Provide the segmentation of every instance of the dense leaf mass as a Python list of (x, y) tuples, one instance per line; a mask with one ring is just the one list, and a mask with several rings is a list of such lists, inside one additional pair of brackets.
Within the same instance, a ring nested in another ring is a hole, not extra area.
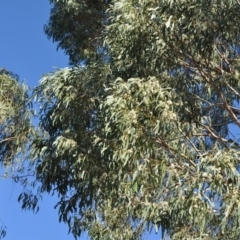
[[(21, 181), (22, 184), (26, 183), (26, 176), (22, 175), (24, 171), (28, 175), (32, 169), (24, 170), (25, 166), (24, 165), (25, 161), (24, 161), (27, 155), (27, 151), (29, 148), (31, 137), (34, 131), (31, 126), (30, 118), (32, 115), (30, 111), (31, 105), (28, 95), (28, 88), (23, 84), (19, 83), (17, 75), (5, 69), (0, 69), (0, 159), (1, 173), (1, 177), (10, 177), (16, 182)], [(6, 227), (0, 218), (0, 239), (4, 238), (6, 234)]]
[(51, 12), (49, 22), (45, 26), (45, 31), (46, 35), (54, 41), (58, 43), (58, 48), (62, 48), (66, 53), (69, 57), (71, 64), (78, 64), (82, 60), (91, 57), (96, 54), (97, 48), (101, 42), (101, 33), (103, 29), (105, 16), (105, 11), (109, 1), (99, 0), (74, 0), (70, 1), (62, 0), (51, 0), (50, 2), (53, 6)]
[[(145, 231), (150, 231), (154, 226), (157, 232), (161, 227), (163, 234), (167, 232), (172, 239), (238, 239), (240, 226), (239, 195), (240, 190), (239, 161), (239, 152), (240, 148), (236, 133), (231, 133), (231, 129), (239, 129), (240, 125), (239, 117), (240, 77), (239, 72), (240, 34), (240, 3), (236, 0), (177, 0), (112, 0), (111, 4), (103, 1), (60, 1), (50, 1), (53, 5), (49, 22), (45, 29), (48, 36), (53, 38), (68, 54), (73, 64), (84, 58), (89, 59), (85, 67), (65, 68), (44, 76), (35, 91), (41, 110), (39, 114), (41, 132), (35, 137), (31, 157), (35, 160), (37, 179), (40, 185), (37, 193), (57, 193), (60, 199), (56, 206), (59, 210), (59, 220), (67, 223), (71, 232), (77, 237), (83, 231), (87, 231), (91, 239), (140, 239)], [(108, 49), (108, 61), (97, 57), (102, 48)], [(25, 209), (32, 204), (27, 195), (22, 195)]]
[(30, 120), (30, 115), (28, 109), (30, 106), (28, 101), (27, 88), (26, 86), (18, 82), (18, 76), (5, 69), (1, 69), (0, 72), (0, 164), (6, 167), (13, 167), (14, 163), (17, 163), (18, 157), (26, 151), (26, 145), (29, 139), (29, 134), (31, 129)]

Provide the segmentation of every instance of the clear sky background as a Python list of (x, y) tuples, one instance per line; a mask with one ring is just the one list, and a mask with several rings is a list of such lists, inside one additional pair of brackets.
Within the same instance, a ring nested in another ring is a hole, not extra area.
[[(5, 68), (19, 75), (20, 80), (24, 80), (26, 84), (32, 88), (38, 85), (39, 80), (43, 74), (53, 71), (57, 68), (67, 67), (68, 63), (68, 59), (61, 50), (56, 51), (56, 44), (53, 44), (46, 36), (43, 31), (43, 26), (48, 20), (50, 12), (49, 0), (0, 0), (0, 28), (1, 32), (0, 37), (0, 68)], [(4, 240), (74, 240), (73, 236), (68, 234), (68, 229), (66, 225), (58, 222), (58, 211), (53, 209), (57, 201), (56, 197), (46, 195), (41, 202), (40, 207), (40, 211), (36, 214), (26, 211), (22, 211), (17, 199), (22, 190), (21, 186), (15, 183), (10, 179), (4, 179), (0, 176), (0, 219), (7, 227), (7, 234)], [(160, 239), (160, 235), (153, 234), (147, 235), (143, 239), (155, 240)], [(88, 239), (85, 234), (79, 239), (83, 240)]]

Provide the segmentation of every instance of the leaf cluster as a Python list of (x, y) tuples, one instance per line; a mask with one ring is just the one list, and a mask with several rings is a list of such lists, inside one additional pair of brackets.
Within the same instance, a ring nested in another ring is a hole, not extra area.
[[(238, 1), (158, 0), (112, 0), (111, 4), (100, 1), (50, 1), (53, 5), (49, 22), (45, 29), (46, 33), (64, 49), (73, 64), (84, 58), (91, 59), (85, 67), (64, 68), (44, 76), (34, 93), (40, 106), (40, 131), (34, 138), (31, 158), (35, 160), (36, 168), (36, 180), (40, 183), (38, 193), (57, 193), (60, 201), (55, 205), (59, 210), (59, 220), (65, 222), (76, 238), (85, 230), (92, 239), (140, 239), (145, 231), (149, 231), (154, 227), (168, 233), (172, 239), (239, 239), (239, 143), (228, 127), (231, 123), (240, 128), (239, 91), (239, 15), (240, 5)], [(108, 48), (109, 62), (97, 57), (102, 47)], [(27, 195), (23, 195), (24, 208), (30, 208), (35, 205)]]
[(32, 106), (28, 99), (28, 90), (26, 86), (18, 82), (18, 77), (5, 69), (0, 70), (0, 163), (6, 167), (8, 166), (12, 166), (19, 161), (20, 155), (24, 155), (24, 152), (26, 152), (27, 146), (30, 141), (31, 126), (30, 119), (31, 115), (28, 109)]
[(58, 48), (62, 48), (68, 56), (71, 64), (79, 64), (79, 62), (85, 60), (89, 58), (96, 58), (96, 51), (99, 45), (101, 45), (101, 33), (103, 29), (105, 16), (105, 11), (109, 1), (99, 0), (90, 0), (82, 1), (76, 0), (72, 1), (58, 0), (53, 0), (49, 2), (53, 5), (51, 10), (50, 17), (48, 22), (44, 28), (46, 35), (54, 41), (58, 43)]

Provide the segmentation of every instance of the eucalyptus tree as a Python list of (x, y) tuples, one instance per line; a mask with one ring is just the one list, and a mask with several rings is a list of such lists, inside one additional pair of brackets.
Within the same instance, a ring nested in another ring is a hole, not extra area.
[[(23, 176), (24, 168), (24, 159), (26, 156), (28, 147), (29, 147), (32, 131), (30, 120), (30, 104), (28, 96), (28, 88), (23, 84), (19, 83), (17, 75), (5, 69), (0, 69), (0, 162), (2, 177), (10, 177), (16, 182), (20, 180), (23, 184), (25, 182), (25, 176)], [(6, 227), (1, 223), (0, 232), (0, 239), (6, 235)]]
[[(85, 230), (92, 239), (140, 239), (145, 231), (150, 231), (153, 227), (158, 231), (160, 227), (174, 239), (239, 239), (239, 186), (239, 145), (236, 133), (231, 133), (231, 125), (238, 129), (240, 125), (239, 89), (239, 19), (240, 3), (236, 0), (183, 0), (179, 1), (171, 0), (114, 0), (110, 2), (98, 1), (93, 5), (89, 5), (93, 1), (60, 1), (54, 1), (49, 23), (46, 28), (46, 33), (63, 48), (70, 57), (71, 63), (76, 63), (85, 57), (84, 52), (90, 53), (88, 64), (83, 68), (77, 67), (61, 69), (43, 77), (39, 86), (34, 90), (41, 106), (40, 123), (43, 133), (35, 138), (32, 156), (35, 160), (37, 179), (40, 183), (38, 194), (45, 192), (57, 193), (61, 199), (56, 205), (59, 210), (59, 220), (66, 222), (76, 238)], [(102, 47), (108, 50), (109, 61), (104, 61), (99, 55), (99, 51)], [(27, 194), (20, 196), (26, 207), (32, 206)], [(84, 18), (85, 14), (93, 19)]]
[(105, 12), (109, 4), (109, 0), (86, 0), (82, 1), (54, 0), (50, 0), (52, 7), (49, 20), (44, 28), (46, 35), (54, 41), (58, 43), (58, 48), (62, 48), (68, 56), (71, 64), (78, 64), (80, 60), (85, 60), (94, 57), (95, 59), (98, 54), (96, 54), (99, 46), (102, 46), (101, 38), (101, 34), (104, 28), (104, 25), (107, 21)]
[(26, 153), (28, 147), (27, 147), (30, 142), (30, 134), (32, 130), (30, 121), (31, 113), (30, 111), (31, 103), (28, 96), (28, 89), (26, 85), (19, 83), (17, 75), (5, 69), (1, 69), (0, 72), (0, 164), (5, 167), (6, 170), (20, 170), (17, 165), (22, 163), (24, 153)]

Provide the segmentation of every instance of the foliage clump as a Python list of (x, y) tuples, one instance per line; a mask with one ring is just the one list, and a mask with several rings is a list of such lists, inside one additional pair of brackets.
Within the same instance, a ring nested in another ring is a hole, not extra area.
[[(239, 166), (239, 144), (236, 134), (231, 133), (231, 125), (239, 130), (240, 124), (239, 98), (240, 94), (239, 61), (240, 48), (239, 37), (240, 3), (236, 0), (200, 0), (165, 1), (146, 0), (78, 1), (50, 1), (53, 4), (49, 22), (45, 29), (46, 33), (66, 51), (72, 64), (77, 64), (81, 60), (87, 60), (84, 67), (65, 68), (44, 76), (34, 92), (41, 107), (39, 115), (41, 132), (34, 136), (31, 158), (35, 160), (36, 172), (36, 180), (39, 184), (38, 193), (57, 193), (60, 199), (56, 206), (59, 210), (59, 220), (67, 223), (75, 238), (86, 230), (92, 239), (140, 239), (145, 231), (149, 231), (154, 227), (158, 232), (161, 227), (163, 234), (167, 232), (172, 239), (239, 239), (239, 189), (240, 185)], [(20, 197), (26, 209), (35, 206), (27, 194)]]
[(6, 167), (13, 167), (15, 163), (21, 162), (20, 155), (23, 155), (26, 150), (26, 146), (30, 139), (31, 126), (30, 119), (31, 114), (28, 109), (30, 108), (31, 104), (29, 100), (28, 93), (28, 88), (23, 84), (19, 83), (17, 75), (5, 69), (1, 69), (0, 72), (0, 163)]

